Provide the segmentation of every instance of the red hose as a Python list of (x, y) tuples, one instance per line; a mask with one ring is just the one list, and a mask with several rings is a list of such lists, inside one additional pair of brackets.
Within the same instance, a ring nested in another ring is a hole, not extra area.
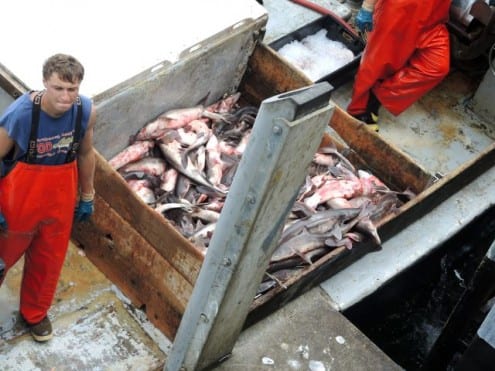
[(321, 14), (331, 16), (336, 21), (342, 25), (349, 32), (356, 37), (359, 38), (357, 32), (346, 22), (335, 13), (328, 9), (324, 7), (314, 3), (308, 0), (289, 0), (291, 1), (305, 7), (313, 10)]

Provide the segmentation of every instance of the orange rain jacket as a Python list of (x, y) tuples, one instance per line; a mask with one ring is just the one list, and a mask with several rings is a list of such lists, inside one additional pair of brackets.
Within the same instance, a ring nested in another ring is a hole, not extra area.
[(370, 89), (385, 108), (395, 115), (400, 114), (427, 92), (434, 87), (448, 74), (450, 66), (450, 56), (449, 35), (445, 24), (449, 16), (450, 0), (377, 0), (373, 14), (373, 29), (368, 35), (368, 41), (364, 51), (354, 84), (352, 98), (347, 110), (350, 115), (357, 115), (365, 112), (369, 96)]

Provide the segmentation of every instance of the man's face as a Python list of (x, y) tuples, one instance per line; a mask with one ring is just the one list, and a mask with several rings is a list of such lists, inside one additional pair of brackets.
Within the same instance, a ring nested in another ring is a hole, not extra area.
[(46, 91), (45, 95), (46, 102), (53, 114), (62, 114), (71, 108), (72, 105), (75, 101), (78, 95), (79, 91), (80, 82), (73, 83), (66, 81), (60, 79), (57, 73), (51, 75), (49, 79), (43, 81)]

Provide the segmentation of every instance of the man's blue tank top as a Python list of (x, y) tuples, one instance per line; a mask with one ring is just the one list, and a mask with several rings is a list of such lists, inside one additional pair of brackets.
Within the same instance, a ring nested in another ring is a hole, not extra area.
[[(65, 163), (67, 155), (75, 133), (75, 125), (77, 113), (77, 106), (74, 104), (71, 108), (60, 117), (56, 118), (51, 117), (42, 110), (40, 112), (37, 145), (37, 159), (36, 163), (47, 165), (56, 165)], [(32, 111), (33, 103), (28, 92), (16, 99), (6, 110), (0, 118), (0, 127), (4, 127), (10, 138), (15, 141), (19, 149), (14, 158), (4, 158), (4, 164), (7, 172), (18, 160), (23, 159), (27, 151), (31, 129)], [(80, 96), (83, 108), (82, 119), (81, 137), (79, 141), (83, 138), (87, 128), (90, 116), (92, 103), (88, 97)]]

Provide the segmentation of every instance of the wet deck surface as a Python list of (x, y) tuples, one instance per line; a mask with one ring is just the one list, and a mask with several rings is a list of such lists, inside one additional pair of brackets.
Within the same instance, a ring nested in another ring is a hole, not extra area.
[[(379, 114), (380, 134), (387, 142), (394, 144), (411, 157), (431, 174), (447, 174), (478, 155), (482, 151), (492, 144), (495, 139), (495, 125), (491, 125), (475, 114), (471, 108), (472, 98), (480, 81), (468, 78), (465, 74), (459, 71), (452, 71), (442, 83), (397, 117), (381, 107)], [(332, 95), (332, 99), (341, 107), (345, 109), (349, 103), (352, 91), (352, 84), (348, 83), (335, 91)]]
[(165, 353), (171, 343), (149, 324), (139, 311), (132, 307), (114, 286), (94, 266), (75, 245), (71, 244), (59, 283), (54, 302), (49, 314), (54, 330), (54, 338), (49, 342), (41, 344), (34, 342), (18, 315), (18, 296), (22, 272), (22, 260), (10, 270), (5, 282), (0, 289), (0, 365), (2, 370), (122, 370), (151, 370), (163, 368)]
[[(18, 316), (18, 293), (22, 271), (22, 260), (9, 272), (8, 279), (0, 289), (0, 366), (1, 371), (59, 370), (161, 370), (172, 344), (143, 318), (139, 311), (134, 308), (92, 264), (77, 247), (71, 244), (50, 316), (54, 327), (54, 338), (46, 343), (40, 344), (32, 340)], [(332, 308), (332, 302), (321, 289), (316, 288), (243, 332), (236, 344), (231, 358), (214, 369), (223, 370), (366, 370), (370, 364), (380, 370), (401, 370), (398, 366), (341, 314)]]
[(219, 366), (217, 370), (277, 370), (281, 371), (298, 370), (322, 371), (327, 370), (343, 370), (362, 371), (369, 370), (396, 371), (402, 369), (354, 326), (340, 313), (333, 309), (329, 298), (320, 288), (314, 288), (296, 300), (289, 303), (268, 317), (252, 326), (242, 333), (233, 350), (232, 357)]

